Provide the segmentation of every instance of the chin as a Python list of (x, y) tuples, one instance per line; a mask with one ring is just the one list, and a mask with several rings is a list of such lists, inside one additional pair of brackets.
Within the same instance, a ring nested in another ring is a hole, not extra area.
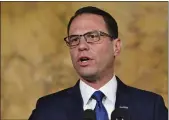
[(87, 81), (89, 82), (93, 82), (97, 81), (98, 76), (95, 74), (90, 74), (92, 73), (88, 74), (86, 74), (82, 73), (84, 74), (79, 74), (81, 77), (82, 78)]

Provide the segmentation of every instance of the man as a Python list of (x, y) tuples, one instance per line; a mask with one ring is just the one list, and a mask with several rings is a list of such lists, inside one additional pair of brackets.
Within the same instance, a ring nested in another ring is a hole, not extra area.
[(117, 24), (115, 20), (111, 15), (104, 11), (98, 8), (94, 7), (85, 7), (76, 11), (75, 15), (70, 19), (67, 30), (68, 32), (68, 37), (65, 38), (65, 42), (66, 42), (70, 49), (70, 53), (73, 65), (78, 74), (80, 79), (75, 86), (61, 91), (41, 98), (38, 101), (35, 109), (29, 119), (30, 120), (83, 120), (83, 112), (88, 109), (95, 111), (96, 117), (97, 120), (110, 120), (112, 112), (116, 109), (125, 109), (131, 120), (167, 120), (167, 115), (168, 111), (164, 104), (162, 97), (154, 93), (137, 89), (126, 85), (114, 74), (114, 65), (115, 57), (119, 55), (121, 47), (121, 41), (118, 37), (118, 28)]

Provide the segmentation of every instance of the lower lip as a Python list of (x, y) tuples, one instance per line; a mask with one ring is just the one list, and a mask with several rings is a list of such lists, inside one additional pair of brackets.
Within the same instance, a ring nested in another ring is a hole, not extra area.
[(85, 67), (89, 65), (91, 61), (92, 60), (88, 60), (84, 62), (79, 61), (78, 63), (81, 67)]

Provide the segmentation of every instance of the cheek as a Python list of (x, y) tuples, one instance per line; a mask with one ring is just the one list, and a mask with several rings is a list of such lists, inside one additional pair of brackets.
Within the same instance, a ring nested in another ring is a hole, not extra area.
[(98, 62), (97, 60), (97, 62), (103, 64), (107, 63), (108, 61), (112, 61), (114, 57), (114, 54), (113, 47), (109, 45), (105, 46), (100, 48), (102, 49), (98, 49), (97, 53), (96, 54)]
[(73, 63), (75, 63), (76, 58), (76, 54), (75, 51), (71, 50), (70, 51), (70, 56)]

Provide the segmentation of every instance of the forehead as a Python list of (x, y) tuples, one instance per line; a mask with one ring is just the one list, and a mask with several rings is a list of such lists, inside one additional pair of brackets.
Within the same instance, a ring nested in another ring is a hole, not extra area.
[(80, 15), (75, 18), (72, 22), (70, 26), (69, 33), (70, 34), (83, 34), (87, 32), (95, 30), (99, 30), (102, 31), (107, 32), (106, 25), (106, 24), (102, 16), (93, 14), (85, 14), (87, 13)]

